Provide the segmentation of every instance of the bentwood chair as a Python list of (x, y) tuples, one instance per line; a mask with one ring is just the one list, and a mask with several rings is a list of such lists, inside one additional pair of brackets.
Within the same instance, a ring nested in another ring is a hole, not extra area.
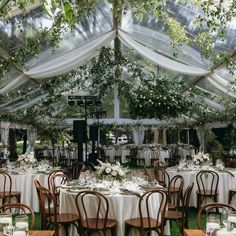
[(51, 172), (48, 177), (48, 187), (51, 192), (55, 195), (57, 203), (58, 206), (59, 204), (59, 195), (60, 191), (59, 186), (62, 185), (68, 184), (70, 180), (69, 181), (69, 177), (62, 171), (60, 170), (56, 170), (52, 172)]
[(70, 235), (69, 234), (69, 227), (70, 225), (74, 225), (77, 229), (78, 232), (79, 230), (79, 215), (74, 214), (70, 213), (58, 213), (57, 208), (57, 203), (55, 195), (48, 189), (43, 187), (38, 187), (39, 198), (42, 217), (45, 219), (45, 224), (43, 229), (49, 229), (52, 227), (55, 231), (55, 236), (59, 236), (59, 230), (61, 225), (64, 228), (66, 236)]
[(168, 173), (164, 167), (159, 166), (155, 166), (154, 170), (154, 174), (155, 178), (158, 182), (158, 183), (164, 187), (168, 187), (170, 182), (170, 177)]
[(236, 189), (229, 189), (228, 198), (228, 204), (230, 204), (232, 200), (234, 195), (236, 195)]
[(182, 202), (183, 202), (183, 192), (184, 180), (183, 176), (179, 175), (175, 175), (170, 181), (170, 182), (168, 186), (168, 209), (171, 210), (177, 210)]
[(83, 162), (78, 162), (74, 164), (72, 168), (72, 179), (79, 179), (81, 173), (83, 169), (84, 167), (85, 169), (85, 166)]
[(2, 171), (1, 173), (0, 171), (0, 198), (2, 201), (2, 205), (6, 204), (11, 202), (12, 198), (15, 198), (18, 203), (20, 203), (21, 199), (21, 192), (17, 191), (12, 191), (12, 181), (11, 176), (7, 173)]
[(181, 208), (180, 205), (176, 211), (171, 210), (167, 210), (165, 213), (165, 221), (169, 220), (170, 221), (175, 221), (178, 225), (180, 229), (180, 231), (184, 236), (184, 231), (183, 233), (184, 228), (188, 228), (188, 215), (190, 198), (192, 191), (194, 183), (189, 184), (189, 185), (185, 191), (183, 199), (183, 204)]
[(209, 198), (213, 200), (213, 202), (217, 202), (217, 199), (219, 194), (218, 192), (219, 176), (217, 172), (210, 170), (202, 170), (197, 173), (196, 178), (198, 189), (196, 192), (197, 196), (197, 208), (199, 209), (205, 199)]
[[(132, 228), (139, 230), (141, 236), (145, 236), (145, 233), (150, 233), (151, 231), (155, 231), (159, 236), (163, 236), (164, 234), (164, 224), (165, 218), (164, 218), (167, 205), (168, 201), (168, 194), (166, 190), (162, 189), (155, 189), (147, 191), (140, 197), (138, 206), (139, 208), (139, 216), (138, 218), (134, 218), (128, 219), (125, 221), (125, 236), (128, 236), (131, 229)], [(153, 207), (151, 204), (151, 199), (156, 197), (159, 201), (160, 205), (156, 210), (155, 208), (155, 213), (152, 217), (151, 210)]]
[(33, 210), (28, 206), (24, 204), (18, 203), (9, 203), (7, 204), (6, 204), (0, 207), (0, 211), (1, 213), (12, 212), (12, 208), (13, 209), (17, 210), (17, 215), (23, 214), (24, 215), (30, 215), (31, 223), (30, 227), (28, 228), (32, 229), (33, 229), (33, 228), (35, 224), (35, 215)]
[(156, 166), (166, 168), (166, 163), (160, 160), (155, 160), (154, 163), (154, 169)]
[[(236, 211), (236, 209), (232, 206), (227, 204), (216, 202), (212, 202), (212, 203), (202, 206), (198, 212), (197, 217), (197, 225), (198, 229), (204, 229), (203, 222), (202, 223), (203, 215), (205, 215), (207, 217), (209, 214), (213, 212), (218, 213), (220, 212), (219, 209), (223, 209), (225, 208), (231, 211)], [(205, 226), (205, 221), (204, 224)]]
[[(75, 199), (76, 205), (80, 218), (80, 235), (83, 236), (88, 234), (88, 235), (93, 232), (98, 232), (96, 233), (102, 232), (102, 235), (105, 236), (107, 231), (111, 231), (111, 235), (114, 236), (116, 235), (116, 232), (117, 220), (108, 218), (109, 208), (109, 203), (106, 197), (101, 193), (96, 191), (88, 190), (84, 190), (77, 194), (76, 198)], [(92, 211), (95, 215), (88, 217), (91, 213), (91, 201), (93, 205)]]

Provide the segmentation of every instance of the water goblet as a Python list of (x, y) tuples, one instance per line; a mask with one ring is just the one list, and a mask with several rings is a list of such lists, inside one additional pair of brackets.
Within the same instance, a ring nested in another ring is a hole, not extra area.
[(223, 208), (221, 214), (221, 221), (224, 226), (224, 229), (225, 227), (228, 231), (229, 229), (229, 224), (228, 220), (229, 210), (228, 208)]
[(220, 229), (220, 219), (219, 215), (214, 214), (210, 214), (207, 216), (206, 225), (206, 235), (209, 236), (213, 236), (215, 231)]

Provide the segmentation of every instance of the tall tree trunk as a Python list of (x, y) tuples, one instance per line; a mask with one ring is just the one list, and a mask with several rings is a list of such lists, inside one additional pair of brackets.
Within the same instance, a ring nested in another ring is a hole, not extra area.
[(26, 153), (27, 145), (27, 130), (23, 130), (24, 134), (23, 139), (23, 145), (22, 154)]
[(16, 137), (16, 130), (14, 129), (9, 129), (9, 149), (10, 153), (9, 157), (10, 161), (13, 161), (17, 159), (18, 158), (17, 153)]

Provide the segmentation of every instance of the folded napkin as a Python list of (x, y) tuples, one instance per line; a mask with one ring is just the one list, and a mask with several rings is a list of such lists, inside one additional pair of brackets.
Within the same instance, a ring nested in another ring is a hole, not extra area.
[(141, 197), (141, 191), (136, 190), (132, 190), (123, 188), (119, 188), (121, 189), (119, 190), (125, 194), (131, 194), (135, 195), (139, 197)]

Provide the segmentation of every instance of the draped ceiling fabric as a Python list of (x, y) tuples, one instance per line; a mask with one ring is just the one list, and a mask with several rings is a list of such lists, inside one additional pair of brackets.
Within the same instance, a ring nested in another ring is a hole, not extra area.
[(136, 145), (142, 145), (144, 140), (145, 132), (145, 130), (140, 128), (137, 128), (132, 130), (134, 143)]
[(28, 145), (26, 151), (26, 153), (29, 153), (34, 151), (34, 147), (33, 149), (36, 139), (37, 141), (37, 130), (35, 128), (30, 125), (28, 125), (27, 128), (27, 137)]
[(7, 122), (1, 121), (1, 140), (3, 147), (3, 157), (5, 160), (8, 156), (8, 150), (7, 145), (8, 147), (9, 130), (10, 126), (10, 122)]
[[(92, 58), (97, 56), (102, 46), (111, 46), (113, 41), (116, 36), (120, 39), (122, 45), (127, 47), (159, 67), (176, 73), (176, 75), (186, 76), (186, 86), (194, 85), (210, 95), (236, 97), (236, 86), (229, 86), (229, 82), (235, 80), (235, 76), (230, 76), (223, 62), (219, 67), (212, 69), (209, 61), (202, 59), (200, 53), (194, 48), (184, 45), (182, 48), (182, 53), (177, 57), (173, 57), (173, 50), (170, 46), (170, 40), (163, 30), (158, 27), (158, 20), (153, 18), (151, 15), (147, 17), (148, 21), (143, 21), (139, 24), (134, 18), (132, 12), (128, 12), (122, 16), (122, 23), (119, 28), (115, 28), (112, 22), (113, 18), (110, 4), (104, 1), (98, 8), (92, 17), (78, 26), (79, 30), (74, 35), (67, 33), (59, 46), (52, 55), (53, 48), (47, 48), (35, 58), (28, 61), (27, 70), (22, 69), (22, 72), (12, 73), (12, 75), (2, 79), (0, 85), (0, 94), (6, 94), (10, 92), (15, 91), (25, 86), (35, 86), (35, 90), (30, 95), (30, 101), (23, 97), (19, 98), (14, 101), (8, 101), (0, 102), (0, 111), (11, 112), (28, 107), (42, 100), (47, 98), (47, 93), (41, 94), (38, 90), (39, 84), (44, 80), (66, 73), (75, 68), (86, 63)], [(188, 23), (186, 27), (194, 35), (194, 29), (191, 25), (191, 19), (197, 14), (182, 6), (175, 7), (173, 4), (173, 12)], [(118, 93), (114, 92), (114, 119), (108, 120), (104, 120), (104, 123), (114, 122), (135, 123), (130, 119), (123, 120), (120, 116)], [(223, 47), (227, 48), (227, 51), (233, 54), (233, 50), (236, 46), (236, 36), (236, 27), (231, 27), (228, 33), (232, 38), (225, 40), (225, 45), (216, 45), (220, 48)], [(209, 96), (204, 99), (210, 107), (220, 111), (226, 109), (223, 105), (213, 100)], [(41, 25), (52, 24), (49, 18), (41, 14), (32, 24), (36, 24), (42, 17)], [(147, 124), (158, 124), (159, 120), (140, 120)], [(200, 141), (203, 142), (201, 131), (198, 131)], [(0, 45), (1, 49), (7, 50), (4, 45)], [(5, 24), (0, 24), (3, 29)], [(188, 122), (194, 122), (190, 118)], [(183, 123), (187, 120), (183, 118)]]

